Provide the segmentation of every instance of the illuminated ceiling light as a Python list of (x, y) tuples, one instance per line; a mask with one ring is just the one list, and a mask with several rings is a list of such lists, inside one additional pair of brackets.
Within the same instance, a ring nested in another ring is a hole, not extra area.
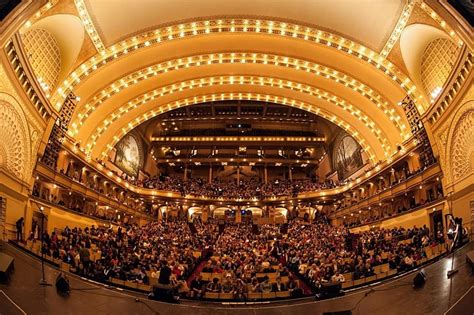
[(439, 86), (434, 88), (430, 95), (431, 95), (431, 100), (434, 101), (439, 95), (442, 91), (442, 87)]

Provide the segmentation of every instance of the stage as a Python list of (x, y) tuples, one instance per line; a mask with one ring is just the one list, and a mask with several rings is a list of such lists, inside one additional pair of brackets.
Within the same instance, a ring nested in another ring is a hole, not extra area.
[[(54, 314), (58, 313), (73, 314), (199, 314), (318, 314), (352, 309), (352, 314), (442, 314), (446, 313), (459, 315), (468, 314), (472, 315), (474, 311), (474, 302), (471, 298), (474, 292), (471, 288), (474, 284), (474, 277), (465, 259), (466, 252), (474, 249), (474, 241), (455, 252), (455, 268), (459, 270), (450, 280), (446, 275), (451, 266), (451, 256), (444, 258), (425, 267), (427, 278), (425, 286), (416, 290), (411, 285), (416, 272), (370, 287), (348, 292), (344, 297), (321, 301), (316, 301), (312, 298), (251, 305), (225, 305), (219, 303), (184, 301), (179, 305), (167, 304), (148, 300), (145, 295), (113, 288), (107, 288), (102, 285), (85, 281), (74, 275), (69, 276), (72, 291), (69, 297), (63, 297), (58, 294), (54, 286), (40, 286), (41, 272), (41, 264), (38, 259), (8, 244), (3, 244), (0, 251), (15, 258), (15, 269), (8, 284), (0, 284), (0, 314)], [(45, 263), (46, 280), (53, 285), (59, 270)]]

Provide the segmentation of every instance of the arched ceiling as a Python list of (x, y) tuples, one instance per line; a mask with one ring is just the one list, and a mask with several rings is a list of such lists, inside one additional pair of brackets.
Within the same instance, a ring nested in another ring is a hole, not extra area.
[[(344, 34), (347, 38), (352, 39), (374, 50), (380, 50), (388, 39), (398, 20), (404, 5), (404, 1), (394, 0), (375, 1), (371, 0), (358, 0), (357, 4), (350, 0), (326, 1), (296, 0), (244, 0), (234, 1), (202, 0), (198, 1), (192, 0), (177, 1), (173, 0), (141, 0), (139, 5), (134, 1), (95, 0), (84, 0), (85, 5), (98, 33), (106, 46), (110, 45), (146, 30), (155, 29), (160, 26), (212, 17), (231, 16), (251, 16), (263, 19), (271, 19), (285, 21), (295, 21), (299, 24), (316, 26), (323, 29), (331, 30), (337, 34)], [(356, 9), (358, 14), (353, 14)]]
[(356, 5), (358, 14), (354, 15), (354, 3), (347, 1), (272, 1), (266, 0), (217, 2), (213, 0), (193, 1), (141, 1), (139, 6), (133, 1), (75, 0), (75, 5), (96, 50), (83, 52), (74, 69), (51, 97), (52, 104), (59, 110), (66, 96), (72, 92), (80, 98), (69, 127), (69, 133), (91, 159), (104, 159), (110, 149), (131, 129), (163, 112), (176, 108), (207, 101), (239, 99), (270, 101), (307, 110), (334, 122), (357, 139), (374, 164), (390, 158), (411, 135), (403, 109), (397, 105), (407, 94), (414, 99), (421, 114), (428, 108), (428, 102), (407, 75), (385, 58), (387, 43), (402, 19), (406, 23), (408, 2), (395, 0), (361, 1)]

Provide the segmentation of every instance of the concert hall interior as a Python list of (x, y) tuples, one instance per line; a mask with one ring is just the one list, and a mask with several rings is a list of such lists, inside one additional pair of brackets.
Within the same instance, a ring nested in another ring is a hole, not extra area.
[(474, 314), (474, 222), (474, 89), (473, 84), (474, 8), (471, 0), (252, 0), (119, 0), (0, 0), (0, 314), (95, 314), (291, 314), (302, 312), (317, 314)]

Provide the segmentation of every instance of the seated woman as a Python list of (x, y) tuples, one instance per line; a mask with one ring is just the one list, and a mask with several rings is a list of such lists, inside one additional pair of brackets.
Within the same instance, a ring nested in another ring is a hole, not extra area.
[(260, 285), (260, 292), (265, 293), (273, 292), (272, 291), (272, 286), (269, 281), (269, 277), (267, 276), (265, 276), (262, 283)]

